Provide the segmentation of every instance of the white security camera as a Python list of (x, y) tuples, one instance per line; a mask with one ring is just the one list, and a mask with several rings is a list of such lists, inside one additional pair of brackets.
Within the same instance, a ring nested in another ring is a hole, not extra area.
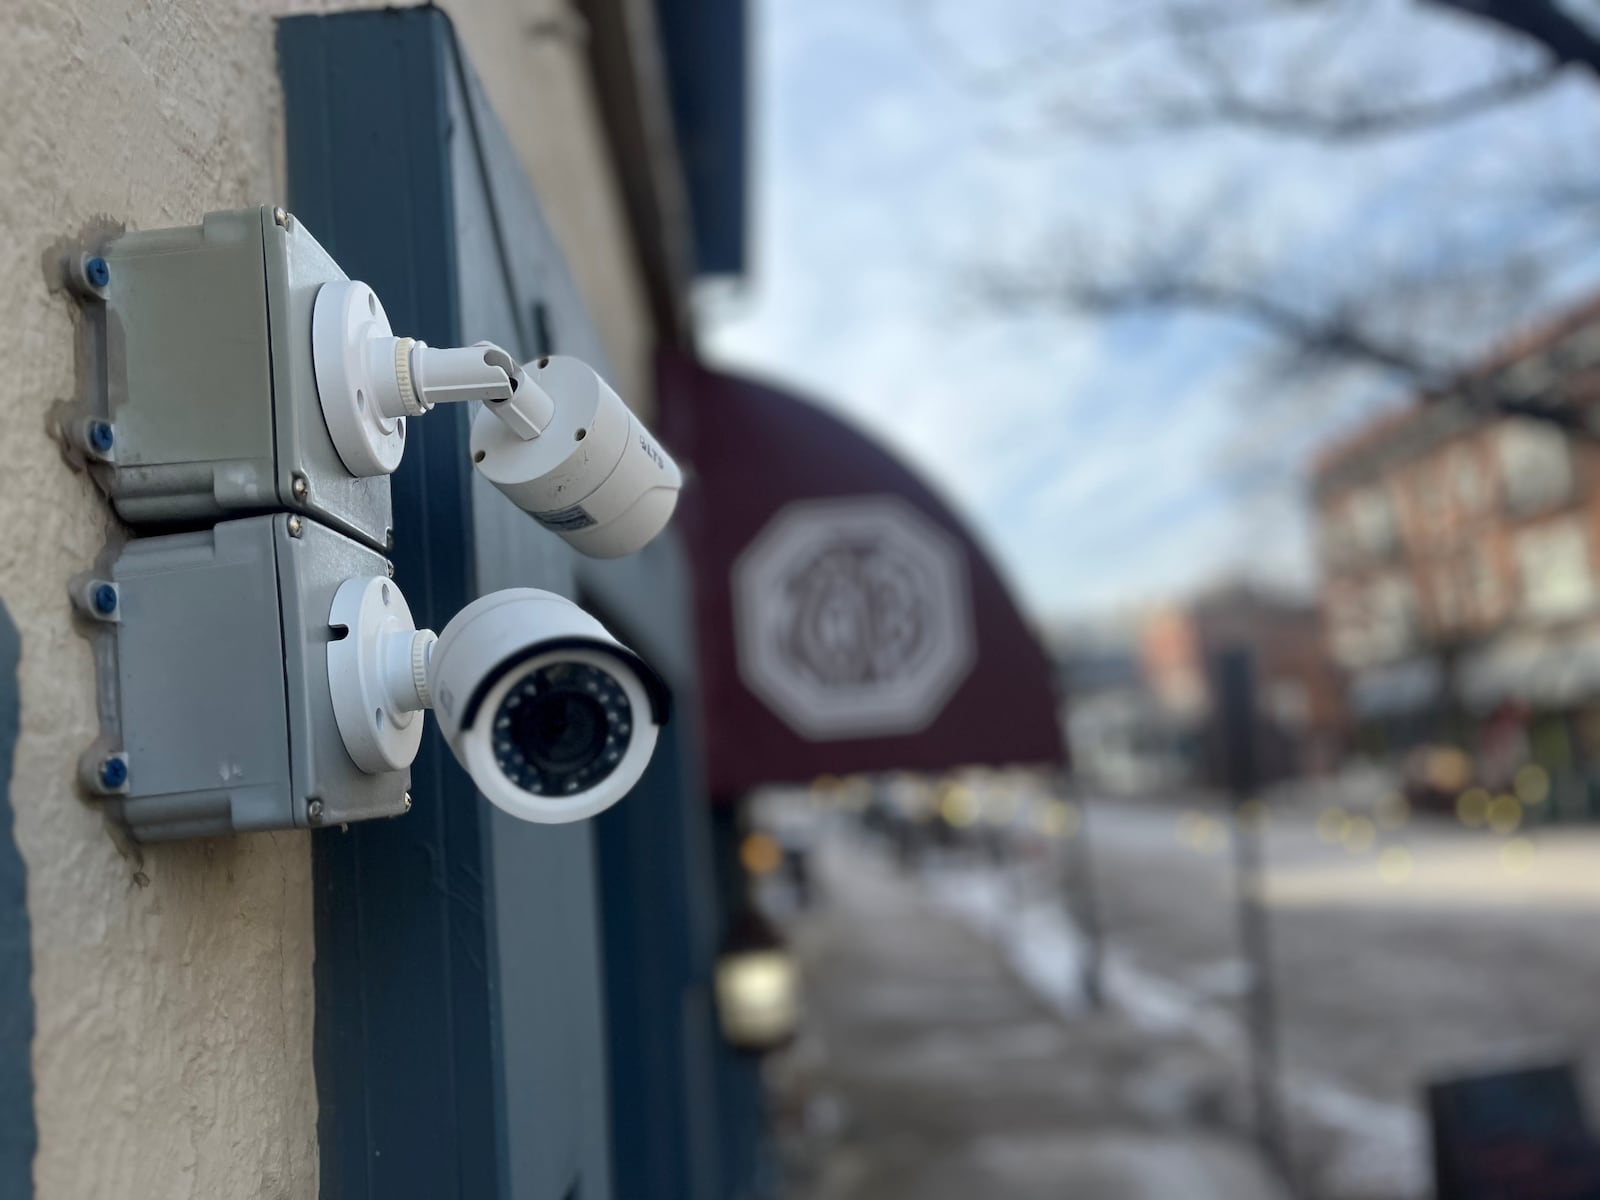
[(520, 820), (563, 824), (592, 817), (624, 797), (644, 772), (670, 708), (670, 692), (658, 673), (610, 634), (599, 621), (565, 597), (534, 589), (507, 589), (475, 600), (448, 622), (440, 636), (416, 628), (394, 582), (376, 577), (347, 580), (339, 589), (330, 612), (329, 677), (338, 727), (353, 761), (367, 772), (402, 769), (413, 760), (420, 738), (420, 710), (432, 707), (452, 752), (490, 802)]
[(392, 473), (404, 449), (406, 418), (423, 415), (440, 402), (481, 401), (472, 423), (471, 454), (476, 468), (512, 501), (583, 554), (603, 559), (638, 551), (667, 525), (683, 482), (677, 465), (600, 376), (580, 359), (553, 355), (522, 366), (492, 342), (445, 350), (394, 335), (375, 293), (357, 280), (323, 284), (313, 309), (313, 357), (320, 403), (334, 444), (346, 468), (357, 477)]
[(508, 589), (473, 601), (447, 624), (432, 652), (429, 676), (436, 717), (453, 752), (491, 802), (515, 816), (543, 822), (575, 821), (597, 814), (621, 799), (642, 776), (670, 708), (669, 690), (653, 668), (617, 641), (596, 618), (562, 596), (534, 589)]
[[(585, 555), (606, 559), (638, 551), (664, 527), (673, 512), (682, 483), (681, 471), (644, 426), (591, 367), (574, 357), (551, 356), (527, 365), (515, 395), (507, 403), (485, 402), (473, 423), (470, 442), (473, 461), (483, 475), (516, 504)], [(550, 398), (553, 415), (537, 437), (526, 438), (502, 410), (516, 406), (531, 388)]]

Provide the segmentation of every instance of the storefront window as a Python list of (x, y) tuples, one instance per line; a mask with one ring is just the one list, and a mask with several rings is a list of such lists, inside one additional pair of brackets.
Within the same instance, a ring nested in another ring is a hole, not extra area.
[(1573, 484), (1571, 460), (1565, 435), (1552, 426), (1533, 421), (1511, 421), (1502, 428), (1496, 444), (1507, 506), (1515, 513), (1535, 512), (1560, 503), (1571, 497)]
[(1524, 610), (1532, 617), (1557, 618), (1579, 614), (1590, 608), (1596, 596), (1584, 527), (1577, 519), (1568, 518), (1526, 530), (1517, 538), (1516, 549), (1522, 585)]

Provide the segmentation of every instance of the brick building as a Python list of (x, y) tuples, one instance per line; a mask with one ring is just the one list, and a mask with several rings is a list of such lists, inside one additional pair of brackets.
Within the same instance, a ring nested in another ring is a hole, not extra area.
[[(1351, 711), (1366, 750), (1394, 754), (1428, 742), (1451, 742), (1478, 753), (1480, 774), (1504, 773), (1506, 758), (1538, 757), (1583, 793), (1584, 764), (1600, 754), (1600, 440), (1548, 420), (1508, 415), (1496, 407), (1448, 397), (1421, 397), (1322, 453), (1314, 471), (1313, 495), (1320, 546), (1323, 608), (1330, 654), (1349, 676)], [(1512, 346), (1476, 371), (1465, 386), (1586, 418), (1600, 397), (1600, 302), (1594, 302)]]

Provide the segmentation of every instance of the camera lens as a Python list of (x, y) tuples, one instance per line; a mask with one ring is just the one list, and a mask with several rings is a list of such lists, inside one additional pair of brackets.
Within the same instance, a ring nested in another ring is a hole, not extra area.
[(558, 663), (541, 667), (516, 682), (502, 701), (495, 715), (493, 730), (496, 761), (506, 776), (526, 791), (546, 796), (576, 793), (601, 782), (615, 770), (626, 749), (632, 730), (632, 709), (625, 693), (613, 676), (589, 663)]

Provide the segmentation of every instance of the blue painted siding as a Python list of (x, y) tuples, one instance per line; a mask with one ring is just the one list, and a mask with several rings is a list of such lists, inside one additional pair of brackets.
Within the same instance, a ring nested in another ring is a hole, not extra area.
[(31, 1063), (34, 1013), (31, 985), (30, 927), (26, 903), (26, 868), (13, 836), (13, 810), (9, 793), (20, 714), (17, 668), (20, 660), (19, 636), (4, 607), (0, 603), (0, 1195), (21, 1200), (33, 1196), (32, 1163), (37, 1144)]

